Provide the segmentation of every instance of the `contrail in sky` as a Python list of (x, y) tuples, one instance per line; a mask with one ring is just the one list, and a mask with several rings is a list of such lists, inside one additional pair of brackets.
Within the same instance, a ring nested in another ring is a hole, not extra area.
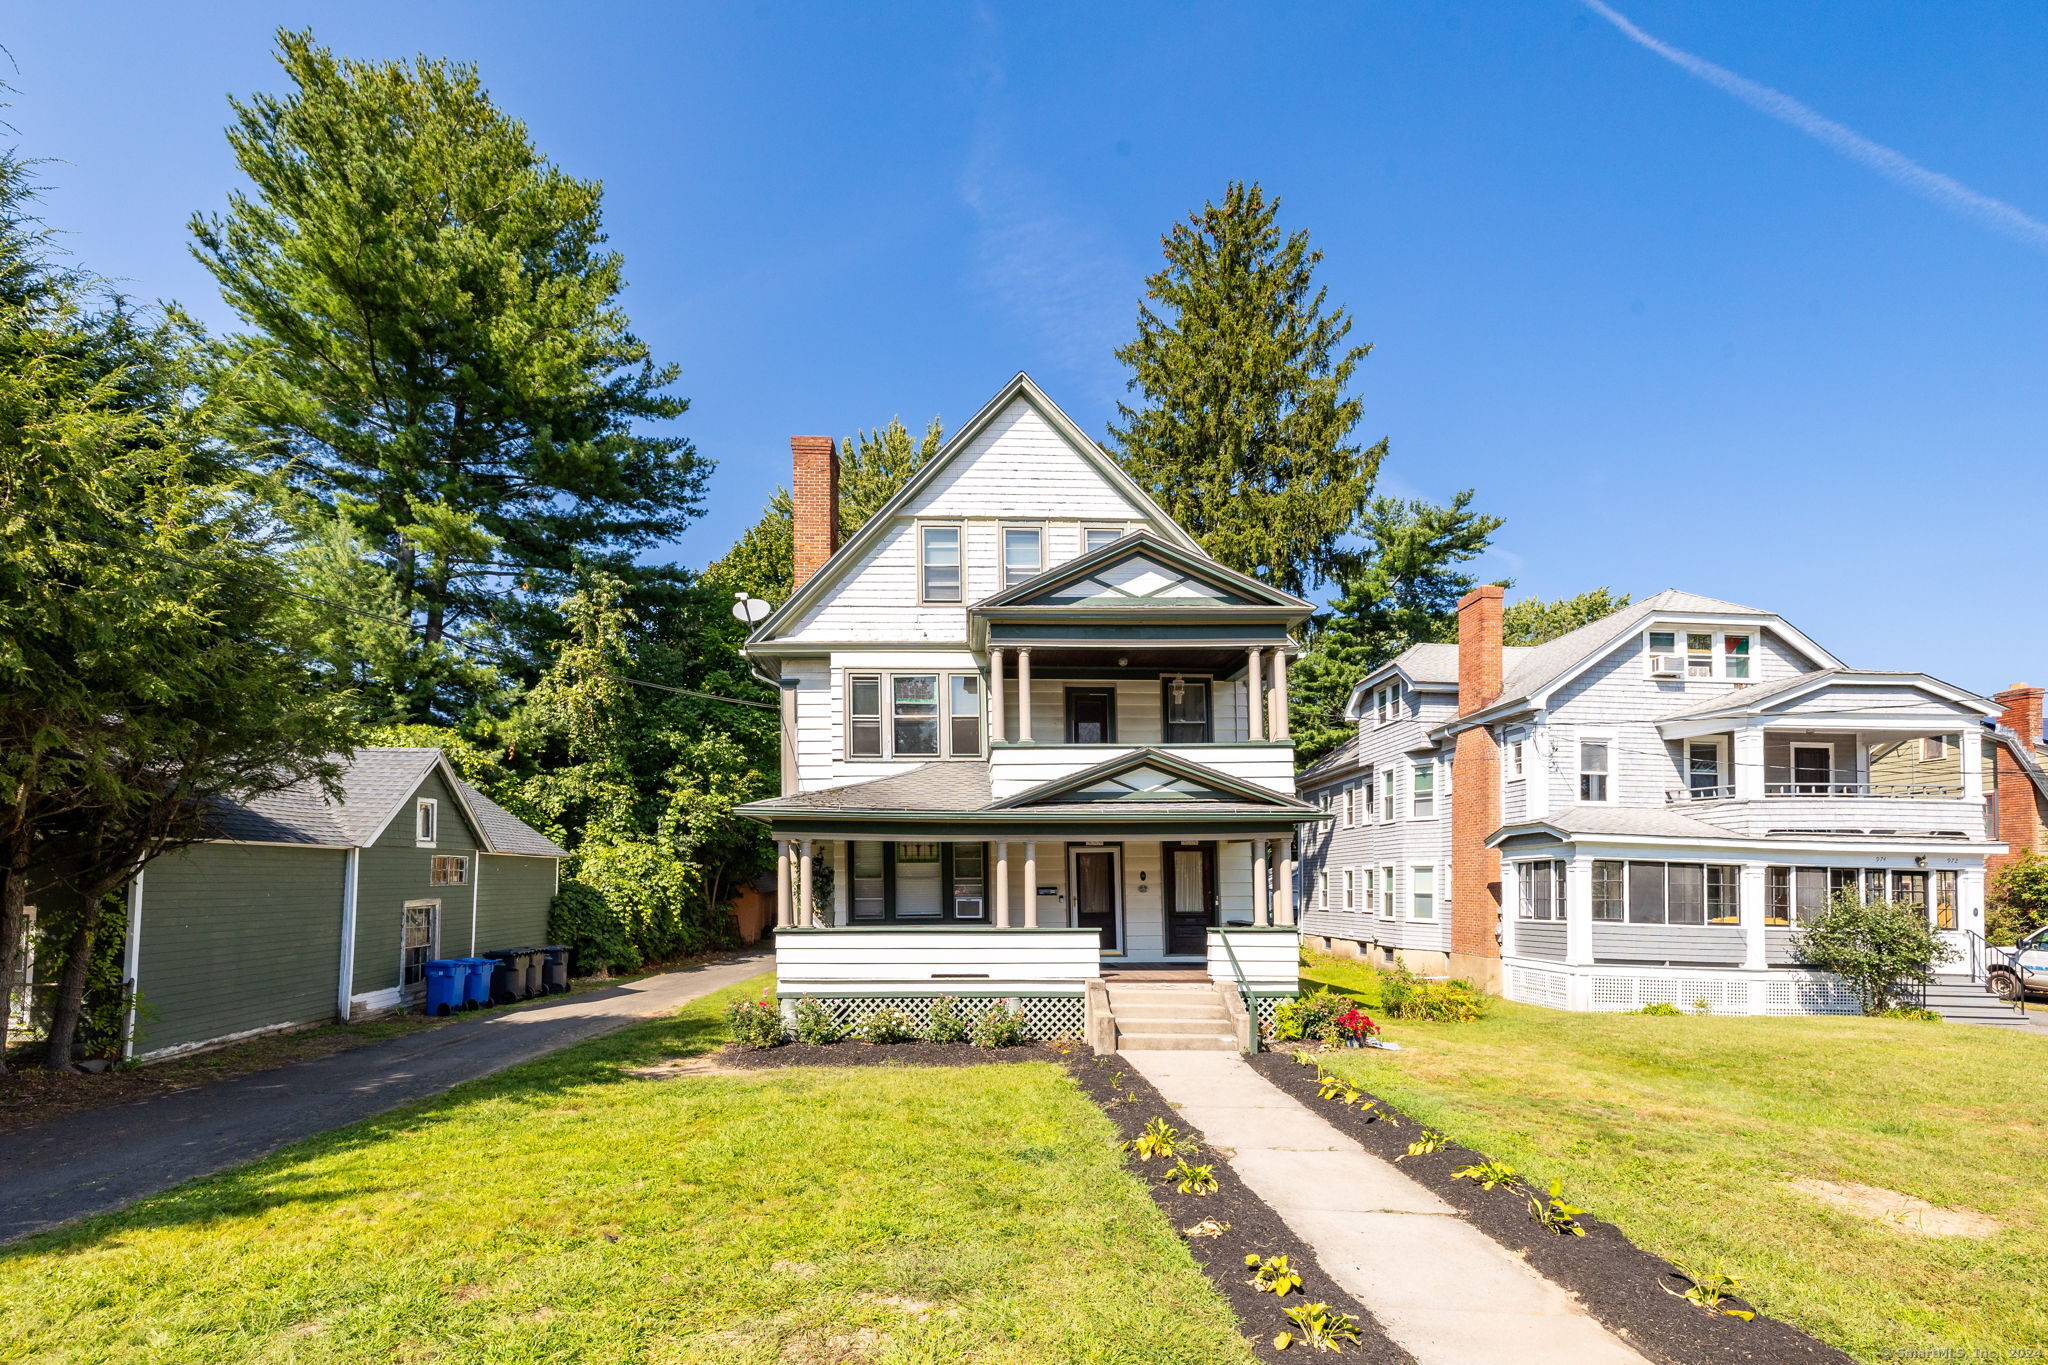
[(1758, 110), (1801, 131), (1899, 185), (2029, 245), (2048, 250), (2048, 225), (2004, 202), (1975, 191), (1949, 177), (1927, 169), (1898, 152), (1870, 140), (1783, 93), (1753, 81), (1661, 41), (1600, 0), (1580, 0), (1631, 41)]

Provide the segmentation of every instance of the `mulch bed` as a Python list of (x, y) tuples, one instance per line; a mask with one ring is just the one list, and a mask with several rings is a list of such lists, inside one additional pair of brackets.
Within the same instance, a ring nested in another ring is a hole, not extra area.
[[(1274, 1335), (1292, 1328), (1284, 1310), (1319, 1301), (1356, 1318), (1361, 1340), (1343, 1348), (1339, 1360), (1387, 1365), (1414, 1365), (1414, 1357), (1388, 1337), (1379, 1323), (1322, 1268), (1312, 1248), (1267, 1204), (1240, 1181), (1225, 1161), (1206, 1150), (1202, 1156), (1213, 1162), (1219, 1189), (1205, 1196), (1183, 1195), (1161, 1178), (1167, 1159), (1142, 1162), (1126, 1151), (1123, 1165), (1145, 1184), (1156, 1203), (1183, 1238), (1215, 1290), (1231, 1304), (1254, 1355), (1262, 1361), (1283, 1362), (1331, 1358), (1302, 1344), (1285, 1353), (1273, 1349)], [(1074, 1049), (1065, 1062), (1083, 1091), (1108, 1115), (1124, 1141), (1136, 1137), (1155, 1116), (1186, 1132), (1192, 1132), (1153, 1086), (1122, 1059)], [(1304, 1286), (1284, 1299), (1251, 1288), (1245, 1256), (1255, 1253), (1263, 1257), (1284, 1253)], [(1187, 1229), (1211, 1219), (1229, 1226), (1218, 1236), (1187, 1236)]]
[(966, 1043), (935, 1043), (865, 1044), (853, 1040), (827, 1044), (786, 1043), (767, 1049), (751, 1049), (728, 1043), (718, 1055), (722, 1066), (738, 1069), (768, 1069), (797, 1066), (964, 1066), (1029, 1062), (1061, 1062), (1061, 1056), (1051, 1048), (1036, 1044), (997, 1049), (978, 1048)]
[[(1459, 1210), (1474, 1226), (1526, 1260), (1531, 1267), (1578, 1296), (1592, 1316), (1660, 1365), (1849, 1365), (1851, 1358), (1787, 1324), (1759, 1314), (1753, 1322), (1712, 1314), (1674, 1295), (1691, 1284), (1672, 1264), (1635, 1246), (1617, 1227), (1586, 1214), (1579, 1218), (1585, 1237), (1551, 1234), (1532, 1219), (1525, 1194), (1502, 1187), (1488, 1192), (1471, 1179), (1452, 1179), (1452, 1171), (1487, 1158), (1455, 1143), (1438, 1152), (1410, 1157), (1404, 1151), (1423, 1126), (1383, 1104), (1379, 1109), (1398, 1122), (1374, 1121), (1354, 1107), (1317, 1097), (1317, 1067), (1299, 1065), (1289, 1052), (1247, 1057), (1254, 1069), (1375, 1155), (1399, 1161), (1399, 1169)], [(1751, 1310), (1755, 1305), (1730, 1299), (1730, 1305)]]

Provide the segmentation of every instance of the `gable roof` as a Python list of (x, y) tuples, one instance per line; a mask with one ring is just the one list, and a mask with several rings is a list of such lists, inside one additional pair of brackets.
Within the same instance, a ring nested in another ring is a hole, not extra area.
[(1799, 696), (1837, 683), (1855, 687), (1880, 686), (1903, 686), (1925, 691), (1936, 697), (1988, 717), (1999, 713), (1995, 704), (1922, 673), (1828, 668), (1799, 674), (1765, 683), (1758, 683), (1687, 704), (1660, 718), (1664, 722), (1748, 713), (1790, 703)]
[(1178, 606), (1197, 609), (1232, 607), (1272, 607), (1306, 615), (1314, 610), (1313, 604), (1230, 568), (1198, 551), (1190, 551), (1149, 532), (1130, 533), (975, 603), (971, 610), (1024, 606), (1084, 605), (1103, 609), (1139, 607), (1149, 611)]
[(987, 763), (931, 762), (892, 776), (746, 803), (738, 809), (748, 813), (850, 811), (952, 812), (985, 809), (993, 798)]
[(817, 572), (763, 620), (748, 638), (746, 649), (773, 640), (780, 631), (812, 605), (887, 532), (895, 517), (924, 491), (1004, 413), (1020, 401), (1028, 404), (1125, 499), (1155, 524), (1162, 539), (1206, 559), (1198, 544), (1094, 441), (1037, 386), (1024, 371), (1019, 371), (834, 552)]

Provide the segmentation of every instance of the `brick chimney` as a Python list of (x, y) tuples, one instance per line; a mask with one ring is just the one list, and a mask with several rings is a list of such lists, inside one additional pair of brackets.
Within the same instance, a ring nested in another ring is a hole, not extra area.
[[(1492, 731), (1483, 725), (1462, 730), (1455, 738), (1451, 803), (1452, 829), (1451, 922), (1450, 972), (1495, 993), (1501, 992), (1500, 949), (1501, 866), (1498, 851), (1487, 847), (1485, 840), (1499, 825), (1499, 755)], [(1502, 626), (1504, 590), (1495, 584), (1472, 589), (1458, 604), (1459, 716), (1473, 715), (1499, 699), (1503, 684)]]
[[(1996, 808), (1999, 840), (2009, 845), (2009, 853), (1987, 858), (1987, 871), (1993, 872), (2018, 859), (2024, 850), (2044, 853), (2042, 803), (2011, 750), (2001, 743), (1996, 747)], [(2022, 682), (1992, 696), (2003, 710), (1998, 723), (2029, 747), (2041, 740), (2043, 732), (2043, 688)]]
[(835, 442), (828, 436), (792, 436), (793, 477), (794, 585), (799, 588), (824, 565), (837, 548), (839, 477), (839, 462)]

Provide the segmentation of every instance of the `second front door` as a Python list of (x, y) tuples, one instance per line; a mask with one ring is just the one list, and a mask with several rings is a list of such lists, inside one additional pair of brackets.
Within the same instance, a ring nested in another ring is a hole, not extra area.
[(1120, 951), (1117, 882), (1118, 853), (1112, 848), (1081, 848), (1073, 851), (1072, 864), (1075, 927), (1099, 931), (1102, 951), (1111, 952)]
[(1173, 956), (1201, 956), (1207, 953), (1207, 930), (1217, 923), (1217, 908), (1214, 848), (1212, 844), (1167, 844), (1164, 849), (1166, 865), (1167, 954)]

